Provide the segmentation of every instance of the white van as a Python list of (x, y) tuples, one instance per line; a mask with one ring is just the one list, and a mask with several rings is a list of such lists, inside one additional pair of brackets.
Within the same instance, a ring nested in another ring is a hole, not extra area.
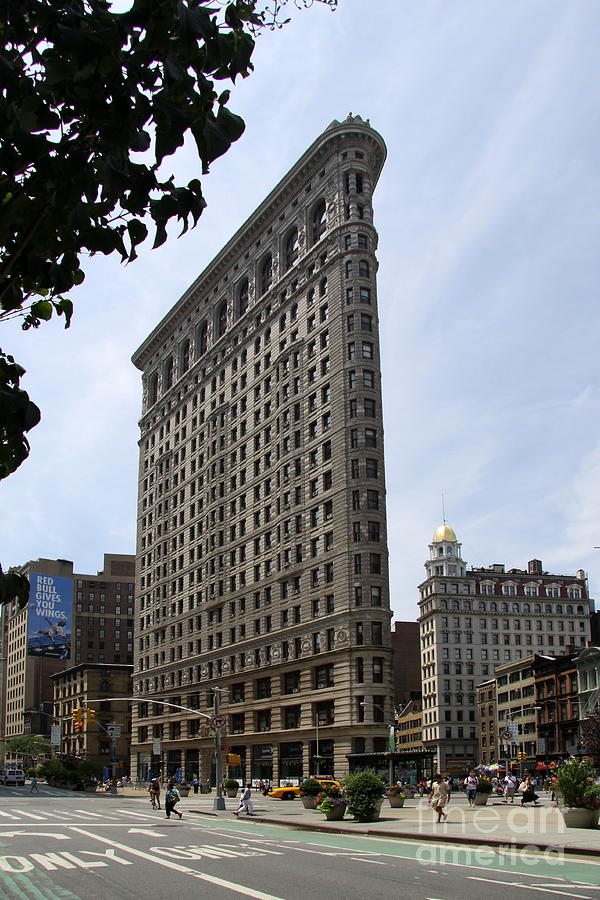
[(22, 769), (5, 768), (5, 769), (0, 770), (0, 783), (4, 785), (12, 785), (25, 786), (25, 775)]

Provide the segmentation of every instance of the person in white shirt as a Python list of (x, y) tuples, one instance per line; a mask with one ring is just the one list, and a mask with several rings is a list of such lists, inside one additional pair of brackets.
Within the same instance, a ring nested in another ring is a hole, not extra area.
[(509, 772), (504, 779), (504, 794), (505, 802), (514, 803), (514, 796), (517, 785), (515, 777)]
[(251, 783), (247, 783), (246, 787), (241, 796), (240, 800), (240, 804), (238, 808), (234, 813), (237, 817), (242, 810), (246, 810), (247, 815), (254, 816), (252, 796), (252, 787)]

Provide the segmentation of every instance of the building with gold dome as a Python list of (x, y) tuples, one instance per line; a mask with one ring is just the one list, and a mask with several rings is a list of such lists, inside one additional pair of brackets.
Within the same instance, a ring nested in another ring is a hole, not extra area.
[[(507, 571), (503, 563), (469, 570), (462, 556), (462, 545), (451, 527), (444, 521), (434, 532), (425, 566), (427, 577), (420, 586), (419, 617), (423, 711), (423, 746), (434, 753), (434, 769), (459, 775), (479, 762), (476, 686), (494, 676), (495, 667), (532, 655), (561, 656), (585, 647), (590, 637), (590, 617), (594, 607), (588, 596), (587, 580), (582, 569), (574, 575), (555, 575), (544, 571), (541, 560), (530, 560), (526, 570), (514, 568)], [(487, 735), (488, 763), (500, 755), (499, 722), (497, 732)], [(525, 700), (514, 714), (514, 722), (531, 716), (531, 702)]]

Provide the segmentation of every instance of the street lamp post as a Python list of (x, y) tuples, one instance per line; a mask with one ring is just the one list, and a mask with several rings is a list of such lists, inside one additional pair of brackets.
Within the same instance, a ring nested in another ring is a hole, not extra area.
[(215, 731), (215, 766), (216, 788), (216, 796), (213, 802), (213, 810), (225, 810), (226, 808), (224, 799), (222, 795), (222, 784), (223, 778), (222, 774), (221, 737), (220, 695), (225, 689), (220, 688), (213, 688), (214, 696), (214, 715), (213, 724)]
[(316, 711), (315, 714), (316, 740), (316, 754), (313, 758), (315, 762), (316, 768), (315, 774), (317, 778), (320, 776), (320, 765), (322, 757), (321, 757), (319, 749), (319, 722), (318, 711)]

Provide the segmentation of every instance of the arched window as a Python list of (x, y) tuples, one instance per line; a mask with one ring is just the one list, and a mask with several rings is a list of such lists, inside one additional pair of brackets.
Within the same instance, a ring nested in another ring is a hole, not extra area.
[(567, 615), (573, 615), (573, 606), (569, 604), (568, 606), (567, 604), (566, 611)]
[(534, 607), (534, 614), (541, 614), (541, 605), (539, 604), (535, 604)]
[(552, 612), (552, 608), (550, 604), (545, 604), (544, 610), (545, 612), (545, 614), (551, 614)]
[(159, 377), (157, 372), (151, 376), (149, 390), (149, 405), (153, 405), (157, 402), (158, 398), (158, 393)]
[(562, 604), (557, 604), (556, 609), (556, 613), (562, 615), (563, 613), (563, 608)]
[(486, 610), (486, 605), (484, 601), (480, 601), (478, 605), (478, 608), (480, 612), (485, 612)]
[(219, 338), (223, 337), (226, 331), (227, 327), (227, 302), (223, 301), (219, 307), (218, 310), (217, 333)]
[(260, 288), (261, 286), (261, 294), (265, 293), (270, 289), (272, 282), (272, 257), (269, 253), (265, 258), (262, 264), (261, 271)]
[(490, 612), (497, 612), (497, 603), (494, 601), (492, 601), (490, 605)]
[(186, 339), (183, 344), (181, 350), (181, 371), (182, 373), (186, 372), (189, 368), (190, 362), (190, 343), (189, 339)]
[(530, 612), (530, 604), (528, 603), (524, 603), (523, 606), (523, 612), (527, 614), (531, 613)]
[(288, 269), (297, 261), (299, 253), (298, 231), (295, 227), (289, 234), (286, 240), (285, 249), (285, 264), (286, 270)]
[(248, 279), (244, 279), (241, 284), (239, 288), (238, 295), (238, 315), (241, 317), (246, 312), (248, 307), (249, 285)]
[(442, 610), (447, 611), (447, 601), (442, 599), (440, 602), (440, 609)]
[(198, 331), (198, 335), (197, 352), (198, 358), (202, 356), (207, 352), (208, 342), (208, 323), (205, 321), (200, 324)]
[(584, 609), (583, 606), (579, 605), (578, 607), (577, 605), (577, 614), (582, 614), (584, 613)]
[(463, 604), (464, 611), (469, 611), (469, 613), (472, 609), (471, 602), (467, 600), (468, 601), (464, 601), (464, 606)]
[(326, 230), (326, 205), (324, 200), (320, 200), (314, 208), (312, 215), (311, 230), (312, 244), (317, 243)]
[(507, 613), (508, 611), (508, 604), (505, 602), (504, 601), (501, 605), (501, 612), (503, 613)]
[(369, 278), (369, 264), (367, 260), (359, 260), (359, 276), (365, 278)]
[(165, 361), (164, 376), (164, 385), (166, 391), (171, 387), (173, 383), (174, 369), (174, 364), (173, 357), (171, 356)]

